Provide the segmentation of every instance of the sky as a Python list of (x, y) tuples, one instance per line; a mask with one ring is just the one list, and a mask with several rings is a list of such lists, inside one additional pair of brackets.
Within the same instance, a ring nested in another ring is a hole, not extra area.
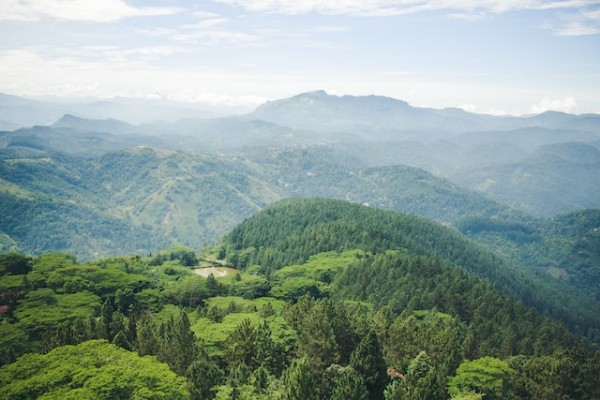
[(116, 97), (163, 98), (171, 101), (254, 107), (266, 101), (320, 89), (334, 95), (381, 95), (402, 99), (415, 106), (458, 107), (477, 113), (522, 115), (552, 110), (576, 113), (600, 113), (600, 0), (202, 0), (0, 0), (0, 92), (23, 96), (91, 97), (105, 99)]

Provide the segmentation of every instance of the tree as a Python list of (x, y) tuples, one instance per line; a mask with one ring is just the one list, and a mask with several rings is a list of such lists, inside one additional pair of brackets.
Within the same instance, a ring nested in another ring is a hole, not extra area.
[[(192, 275), (182, 277), (179, 281), (177, 285), (172, 287), (170, 291), (167, 292), (169, 297), (173, 303), (182, 306), (194, 307), (200, 305), (202, 301), (211, 295), (215, 295), (211, 289), (207, 287), (208, 283), (213, 282), (210, 280), (205, 281), (201, 277)], [(218, 284), (215, 279), (215, 284), (218, 285)]]
[(337, 380), (331, 396), (330, 400), (367, 400), (369, 395), (361, 375), (357, 371), (350, 367), (344, 368), (344, 370), (338, 380)]
[(340, 357), (340, 363), (344, 365), (348, 363), (351, 355), (357, 343), (357, 337), (351, 325), (343, 303), (334, 303), (330, 300), (325, 300), (325, 303), (329, 312), (336, 341), (338, 345)]
[(284, 371), (283, 378), (286, 396), (287, 400), (318, 400), (319, 398), (316, 382), (313, 375), (312, 370), (307, 358), (304, 357), (299, 359), (294, 360), (288, 369)]
[(125, 333), (121, 330), (117, 332), (112, 341), (113, 344), (117, 346), (127, 350), (131, 350), (132, 346), (127, 337)]
[[(600, 378), (598, 376), (598, 358), (594, 366), (594, 358), (590, 355), (583, 357), (576, 351), (559, 350), (551, 355), (528, 358), (519, 362), (512, 360), (511, 364), (517, 371), (516, 385), (520, 392), (524, 391), (532, 398), (544, 400), (568, 398), (587, 399), (598, 399)], [(593, 366), (593, 369), (588, 368)]]
[(167, 365), (160, 363), (153, 357), (143, 357), (115, 346), (103, 340), (91, 340), (75, 346), (61, 346), (45, 354), (26, 354), (13, 363), (0, 368), (0, 383), (3, 398), (17, 399), (34, 398), (58, 398), (121, 399), (140, 398), (152, 400), (189, 399), (185, 379), (170, 371)]
[(271, 373), (279, 376), (283, 369), (285, 364), (285, 352), (282, 345), (273, 340), (271, 329), (267, 321), (266, 320), (256, 328), (256, 334), (254, 358), (253, 364), (261, 368), (265, 368)]
[(104, 302), (101, 308), (101, 324), (103, 331), (103, 338), (107, 339), (108, 341), (112, 341), (114, 335), (112, 330), (113, 316), (114, 311), (109, 298), (107, 297)]
[(251, 378), (251, 382), (253, 385), (256, 392), (260, 393), (264, 393), (268, 386), (269, 380), (269, 372), (264, 366), (260, 366), (253, 372)]
[(257, 334), (256, 330), (252, 325), (249, 319), (245, 319), (230, 333), (225, 343), (225, 349), (224, 356), (231, 368), (239, 364), (245, 364), (252, 367), (254, 364), (255, 345), (257, 338)]
[(259, 315), (263, 318), (267, 318), (276, 314), (276, 313), (271, 303), (272, 302), (266, 302), (261, 308), (259, 312)]
[(200, 349), (197, 344), (195, 336), (193, 332), (190, 328), (190, 323), (187, 314), (182, 310), (177, 318), (172, 318), (166, 323), (161, 325), (158, 334), (158, 358), (162, 361), (166, 362), (174, 371), (180, 375), (184, 375), (187, 369), (200, 353)]
[(382, 355), (377, 336), (374, 330), (371, 330), (367, 336), (362, 339), (355, 350), (352, 354), (350, 360), (350, 366), (356, 370), (362, 377), (368, 390), (370, 400), (376, 400), (383, 399), (383, 391), (388, 381), (386, 364)]
[(514, 371), (507, 363), (499, 359), (492, 357), (485, 357), (471, 361), (465, 359), (459, 366), (454, 376), (450, 379), (449, 386), (449, 393), (453, 398), (466, 393), (481, 393), (486, 400), (507, 398), (510, 391), (510, 382), (513, 375)]
[(141, 355), (158, 355), (160, 346), (157, 336), (156, 329), (155, 325), (150, 318), (144, 316), (140, 321), (137, 331), (135, 346), (137, 352)]
[(224, 374), (217, 364), (208, 359), (202, 358), (202, 359), (194, 361), (186, 371), (186, 376), (190, 382), (189, 389), (192, 400), (201, 400), (214, 398), (215, 394), (215, 386), (222, 384), (224, 380)]
[(17, 275), (21, 275), (26, 274), (32, 270), (32, 259), (31, 257), (15, 253), (7, 253), (5, 254), (0, 254), (0, 276), (6, 274)]
[(389, 328), (388, 337), (385, 342), (386, 355), (392, 365), (406, 371), (410, 363), (421, 351), (425, 351), (433, 364), (439, 367), (446, 366), (447, 371), (441, 371), (447, 373), (457, 367), (461, 357), (462, 340), (464, 336), (461, 323), (450, 315), (433, 310), (423, 310), (410, 313), (402, 313)]
[(222, 289), (220, 284), (217, 281), (213, 274), (212, 273), (207, 277), (206, 282), (206, 286), (208, 290), (209, 297), (213, 297), (218, 295), (220, 294)]
[(317, 302), (301, 321), (298, 330), (298, 348), (300, 353), (308, 357), (314, 368), (318, 370), (323, 370), (330, 365), (338, 362), (340, 354), (333, 327), (326, 307), (323, 302)]
[(437, 375), (429, 357), (423, 350), (413, 359), (408, 368), (406, 374), (402, 379), (396, 380), (386, 388), (385, 395), (385, 400), (399, 400), (403, 399), (422, 400), (446, 399), (445, 376), (441, 376)]

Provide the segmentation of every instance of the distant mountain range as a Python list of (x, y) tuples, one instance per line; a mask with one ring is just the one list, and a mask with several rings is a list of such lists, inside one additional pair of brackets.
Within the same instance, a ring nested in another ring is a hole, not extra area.
[[(527, 117), (498, 117), (474, 114), (455, 109), (439, 110), (413, 107), (403, 101), (382, 97), (329, 96), (324, 92), (312, 92), (264, 104), (248, 114), (209, 118), (193, 113), (182, 119), (140, 123), (125, 122), (112, 115), (88, 119), (76, 111), (61, 114), (47, 124), (0, 132), (0, 251), (17, 250), (36, 254), (49, 251), (73, 252), (83, 260), (126, 253), (149, 254), (180, 243), (197, 249), (215, 241), (246, 218), (274, 202), (287, 197), (315, 197), (335, 199), (419, 215), (461, 230), (482, 244), (539, 271), (543, 271), (597, 298), (599, 294), (589, 282), (597, 282), (600, 275), (596, 212), (573, 210), (600, 208), (600, 115), (578, 116), (552, 112)], [(48, 117), (48, 104), (5, 96), (0, 98), (0, 121), (11, 115), (11, 105), (22, 111), (29, 109), (31, 118)], [(52, 103), (56, 111), (65, 105)]]
[(213, 118), (226, 115), (248, 112), (248, 108), (189, 104), (179, 103), (162, 99), (113, 98), (109, 101), (90, 98), (67, 98), (33, 99), (0, 93), (0, 130), (10, 130), (38, 125), (50, 125), (66, 114), (71, 114), (88, 119), (102, 119), (113, 118), (123, 120), (133, 124), (158, 121), (175, 121), (186, 118)]
[[(235, 114), (242, 116), (244, 120), (260, 120), (295, 129), (321, 132), (339, 132), (354, 133), (367, 140), (397, 139), (417, 132), (439, 138), (458, 133), (486, 131), (504, 131), (536, 127), (540, 128), (597, 131), (600, 127), (600, 115), (594, 114), (574, 115), (560, 112), (550, 111), (540, 114), (517, 117), (511, 116), (496, 116), (471, 113), (458, 108), (439, 109), (414, 107), (403, 101), (383, 96), (332, 96), (321, 90), (297, 95), (290, 98), (268, 102), (260, 106), (253, 112), (243, 114), (244, 108), (233, 108), (185, 105), (164, 100), (140, 100), (119, 98), (109, 101), (85, 100), (40, 101), (0, 93), (0, 121), (8, 127), (13, 128), (52, 124), (68, 113), (84, 119), (119, 119), (132, 124), (155, 124), (159, 122), (177, 122), (170, 129), (186, 130), (183, 125), (176, 121), (206, 119)], [(153, 128), (145, 126), (134, 129), (138, 132)]]
[(291, 196), (341, 198), (378, 207), (418, 214), (448, 224), (454, 224), (468, 216), (507, 219), (524, 219), (521, 214), (419, 169), (403, 166), (368, 168), (342, 155), (331, 158), (332, 153), (319, 148), (307, 150), (271, 151), (242, 161), (204, 154), (177, 152), (141, 147), (93, 156), (77, 156), (55, 151), (46, 151), (23, 145), (12, 145), (0, 152), (0, 201), (6, 216), (0, 223), (0, 231), (4, 233), (3, 248), (34, 252), (58, 250), (76, 253), (85, 259), (125, 252), (149, 253), (179, 243), (198, 248), (216, 240), (239, 222), (274, 201)]
[(600, 129), (600, 116), (593, 114), (578, 116), (552, 111), (537, 115), (518, 117), (475, 114), (457, 108), (435, 109), (414, 107), (403, 101), (381, 96), (332, 96), (323, 91), (316, 91), (302, 94), (286, 99), (269, 102), (258, 107), (253, 116), (259, 119), (294, 128), (312, 130), (323, 132), (343, 131), (361, 134), (370, 139), (397, 139), (408, 133), (415, 131), (422, 132), (425, 136), (441, 138), (451, 134), (479, 131), (510, 130), (535, 127), (553, 129), (596, 130)]
[[(252, 113), (218, 118), (202, 118), (196, 113), (180, 120), (132, 124), (113, 118), (91, 119), (72, 114), (62, 115), (46, 126), (37, 126), (0, 133), (0, 146), (6, 148), (19, 145), (45, 150), (54, 150), (83, 155), (122, 150), (141, 145), (171, 150), (183, 150), (238, 157), (264, 158), (267, 152), (291, 150), (317, 146), (332, 152), (332, 157), (346, 157), (364, 166), (376, 167), (405, 165), (420, 168), (447, 179), (464, 188), (480, 192), (497, 201), (538, 216), (547, 216), (577, 208), (600, 208), (600, 169), (595, 154), (600, 148), (600, 116), (591, 114), (580, 116), (554, 112), (522, 117), (499, 117), (470, 113), (457, 109), (434, 109), (413, 107), (404, 101), (378, 96), (331, 96), (321, 90), (263, 104)], [(0, 121), (10, 115), (11, 106), (31, 110), (30, 117), (42, 118), (48, 104), (4, 95), (0, 100)], [(158, 118), (163, 114), (151, 112), (158, 103), (148, 103), (151, 118)], [(111, 106), (103, 106), (104, 111), (119, 107), (117, 101)], [(55, 111), (63, 105), (54, 103)]]

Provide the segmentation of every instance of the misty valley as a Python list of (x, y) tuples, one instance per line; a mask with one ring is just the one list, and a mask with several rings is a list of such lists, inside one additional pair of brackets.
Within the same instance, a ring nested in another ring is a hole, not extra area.
[(600, 115), (550, 111), (517, 117), (470, 113), (461, 109), (415, 107), (401, 100), (380, 96), (337, 96), (316, 90), (262, 104), (252, 111), (200, 109), (160, 100), (65, 101), (37, 100), (0, 93), (0, 399), (374, 399), (600, 399)]

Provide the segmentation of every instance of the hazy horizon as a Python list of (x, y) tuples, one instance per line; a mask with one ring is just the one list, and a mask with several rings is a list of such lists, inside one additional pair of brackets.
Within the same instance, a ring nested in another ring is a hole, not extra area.
[(160, 99), (193, 104), (239, 106), (249, 110), (262, 103), (318, 89), (333, 95), (381, 95), (407, 101), (413, 106), (438, 108), (457, 107), (476, 113), (526, 115), (552, 110), (579, 114), (600, 112), (600, 1), (584, 0), (552, 1), (491, 1), (387, 0), (367, 1), (217, 0), (191, 4), (182, 0), (124, 1), (120, 0), (94, 1), (39, 0), (34, 3), (0, 0), (0, 92), (27, 97), (89, 98), (110, 99), (114, 97)]

